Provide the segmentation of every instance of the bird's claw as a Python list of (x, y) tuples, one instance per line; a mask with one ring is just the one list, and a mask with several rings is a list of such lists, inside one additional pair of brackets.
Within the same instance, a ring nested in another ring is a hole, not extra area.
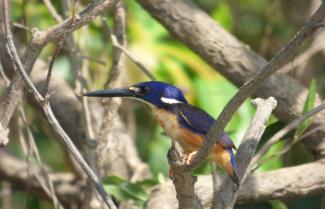
[(190, 165), (192, 162), (197, 152), (198, 151), (193, 151), (195, 152), (192, 152), (187, 156), (186, 161), (186, 165)]

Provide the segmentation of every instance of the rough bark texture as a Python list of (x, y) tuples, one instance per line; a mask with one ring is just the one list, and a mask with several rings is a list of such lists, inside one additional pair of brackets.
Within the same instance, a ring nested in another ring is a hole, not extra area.
[[(266, 99), (262, 99), (258, 98), (252, 101), (252, 102), (256, 108), (256, 112), (250, 124), (238, 149), (238, 153), (236, 154), (237, 172), (240, 182), (245, 181), (247, 175), (250, 171), (249, 164), (255, 153), (256, 148), (263, 134), (266, 127), (267, 122), (273, 110), (276, 106), (277, 102), (273, 97)], [(222, 208), (223, 209), (231, 209), (235, 204), (238, 197), (237, 189), (230, 178), (229, 176), (222, 184), (220, 187), (220, 189), (214, 192), (213, 204), (213, 208), (216, 209)]]
[[(249, 175), (239, 191), (238, 204), (250, 202), (256, 202), (271, 199), (275, 199), (284, 197), (289, 198), (293, 198), (304, 197), (309, 195), (322, 194), (325, 190), (325, 176), (323, 175), (325, 171), (325, 161), (316, 161), (316, 162), (298, 166), (286, 168), (268, 172)], [(27, 163), (9, 155), (4, 152), (0, 152), (0, 176), (2, 179), (9, 180), (16, 186), (30, 191), (38, 195), (45, 197), (42, 189), (37, 180), (30, 174), (30, 170), (35, 167), (29, 167)], [(61, 173), (53, 173), (49, 172), (60, 200), (64, 202), (79, 202), (81, 197), (80, 192), (82, 189), (82, 184), (78, 183), (73, 175)], [(175, 190), (171, 180), (158, 186), (154, 189), (149, 202), (146, 209), (177, 209), (177, 202)], [(205, 206), (210, 206), (213, 193), (211, 176), (199, 176), (196, 187), (196, 191), (199, 197)], [(221, 182), (225, 177), (220, 177), (217, 182)], [(306, 174), (310, 178), (303, 178)]]
[[(242, 85), (246, 81), (266, 64), (266, 60), (259, 56), (246, 45), (227, 32), (216, 22), (191, 2), (182, 0), (178, 1), (166, 0), (137, 0), (149, 13), (161, 23), (175, 36), (231, 81), (238, 86)], [(282, 74), (275, 74), (268, 79), (264, 83), (254, 94), (254, 96), (264, 98), (272, 95), (278, 102), (278, 106), (275, 111), (275, 115), (282, 121), (287, 122), (297, 117), (301, 114), (303, 106), (308, 90), (298, 82), (289, 76)], [(304, 140), (307, 147), (318, 159), (325, 155), (325, 142), (324, 138), (325, 128), (317, 133), (317, 136)], [(325, 113), (320, 113), (315, 118), (313, 126), (325, 123)], [(316, 105), (320, 104), (319, 96), (316, 101)]]
[[(325, 162), (323, 160), (298, 166), (284, 168), (263, 173), (251, 174), (247, 178), (243, 183), (239, 191), (237, 202), (237, 204), (257, 202), (272, 199), (293, 198), (305, 197), (310, 195), (321, 194), (325, 192)], [(173, 185), (170, 181), (158, 186), (154, 189), (146, 208), (151, 209), (161, 208), (162, 209), (176, 209), (178, 206), (175, 190)], [(196, 192), (205, 207), (211, 206), (213, 193), (211, 176), (199, 176), (196, 186)], [(217, 182), (221, 183), (224, 179), (224, 176), (219, 178)], [(220, 189), (220, 183), (216, 186)]]

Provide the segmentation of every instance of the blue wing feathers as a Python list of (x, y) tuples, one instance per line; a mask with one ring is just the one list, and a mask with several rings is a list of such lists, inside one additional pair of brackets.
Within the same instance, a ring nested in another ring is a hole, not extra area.
[(233, 168), (237, 168), (236, 167), (235, 154), (234, 156), (233, 152), (231, 148), (227, 148), (227, 150), (230, 154), (231, 158), (231, 163), (233, 167)]
[(207, 133), (215, 120), (208, 114), (202, 110), (193, 106), (187, 105), (180, 105), (180, 110), (179, 108), (180, 113), (179, 118), (182, 123), (182, 125), (187, 126), (191, 129), (195, 129), (193, 130), (199, 132), (202, 134), (207, 134)]
[[(203, 110), (185, 103), (179, 103), (174, 111), (176, 110), (177, 112), (178, 117), (179, 121), (185, 128), (189, 129), (194, 132), (204, 135), (206, 135), (211, 127), (215, 121), (215, 119)], [(223, 131), (220, 136), (218, 142), (225, 147), (233, 148), (236, 149), (236, 148), (232, 141), (226, 132)]]

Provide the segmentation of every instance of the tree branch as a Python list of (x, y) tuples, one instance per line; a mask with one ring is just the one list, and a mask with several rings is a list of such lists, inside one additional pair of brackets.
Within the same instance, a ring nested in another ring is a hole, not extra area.
[[(239, 190), (237, 204), (257, 202), (272, 199), (284, 199), (304, 197), (313, 195), (322, 194), (325, 188), (325, 179), (324, 175), (325, 167), (325, 162), (324, 160), (302, 165), (279, 169), (278, 170), (248, 175), (246, 179)], [(28, 167), (27, 163), (9, 155), (2, 150), (0, 153), (0, 177), (13, 183), (13, 185), (31, 192), (41, 197), (48, 198), (34, 176), (28, 175)], [(50, 177), (53, 182), (58, 199), (64, 204), (71, 203), (79, 204), (83, 195), (79, 193), (83, 191), (84, 185), (77, 181), (75, 176), (69, 173), (54, 173), (49, 171)], [(147, 205), (146, 209), (154, 209), (161, 208), (163, 203), (164, 209), (177, 209), (177, 202), (175, 189), (171, 181), (169, 181), (155, 187)], [(211, 175), (207, 176), (199, 176), (195, 189), (198, 196), (203, 203), (205, 207), (209, 207), (212, 202), (213, 193)], [(225, 176), (218, 177), (218, 182), (224, 180)], [(216, 186), (220, 188), (220, 183)]]
[(29, 78), (20, 59), (14, 44), (13, 41), (10, 29), (9, 20), (8, 9), (9, 11), (7, 0), (2, 0), (4, 7), (3, 6), (4, 24), (6, 32), (8, 54), (9, 54), (12, 62), (17, 68), (19, 72), (23, 78), (25, 82), (28, 87), (28, 91), (33, 95), (33, 97), (42, 108), (42, 110), (51, 126), (53, 130), (67, 147), (71, 153), (79, 163), (92, 182), (95, 186), (97, 190), (102, 197), (106, 204), (110, 209), (114, 209), (117, 208), (102, 186), (98, 178), (85, 161), (82, 156), (69, 137), (64, 131), (54, 116), (50, 106), (48, 102), (42, 96), (37, 90)]
[[(226, 31), (205, 13), (192, 3), (188, 1), (152, 0), (137, 0), (148, 12), (160, 22), (175, 36), (200, 56), (208, 63), (220, 72), (236, 85), (240, 86), (248, 80), (266, 64), (265, 60), (254, 52), (246, 45), (238, 40)], [(278, 105), (275, 111), (276, 116), (284, 122), (288, 122), (300, 116), (308, 90), (297, 81), (286, 75), (280, 74), (274, 74), (269, 79), (265, 80), (258, 90), (254, 92), (254, 96), (264, 98), (273, 95), (278, 102)], [(309, 150), (318, 158), (325, 154), (325, 141), (323, 138), (325, 132), (325, 128), (318, 132), (316, 137), (304, 140)], [(325, 122), (325, 113), (316, 116), (312, 126), (317, 126)], [(317, 95), (316, 106), (320, 103), (319, 97)]]
[(168, 155), (168, 159), (170, 168), (171, 176), (176, 192), (176, 197), (178, 201), (178, 208), (183, 209), (203, 209), (203, 205), (196, 194), (194, 188), (194, 186), (197, 180), (197, 177), (194, 177), (191, 170), (186, 168), (186, 163), (181, 149), (178, 143), (172, 143), (172, 146), (169, 150)]
[(108, 25), (105, 21), (106, 20), (102, 19), (102, 23), (105, 34), (111, 39), (113, 47), (114, 47), (120, 50), (136, 65), (149, 79), (154, 81), (156, 80), (153, 74), (139, 61), (125, 48), (119, 42), (114, 34), (112, 34), (111, 30)]
[[(103, 157), (105, 160), (104, 167), (106, 167), (106, 174), (113, 175), (117, 175), (125, 179), (129, 179), (133, 178), (133, 175), (140, 175), (135, 179), (142, 180), (150, 176), (150, 172), (148, 166), (142, 162), (138, 155), (133, 138), (131, 138), (126, 129), (119, 116), (115, 115), (112, 128), (110, 132), (108, 132), (105, 138), (109, 143), (107, 146), (111, 148)], [(74, 141), (73, 141), (81, 152), (86, 155), (88, 142), (87, 143), (86, 124), (82, 104), (69, 84), (58, 75), (54, 73), (53, 78), (54, 82), (51, 83), (50, 88), (50, 92), (57, 92), (50, 97), (50, 102), (54, 113), (60, 124), (66, 129), (67, 133)], [(42, 91), (46, 76), (46, 65), (40, 60), (38, 60), (35, 65), (35, 69), (31, 75), (34, 83), (39, 91)], [(96, 109), (90, 121), (95, 131), (97, 131), (100, 127), (100, 123), (102, 119), (103, 107), (100, 103), (100, 101), (92, 100), (89, 104), (89, 109)], [(42, 124), (44, 129), (47, 133), (51, 133), (49, 125), (44, 122)], [(38, 114), (39, 118), (46, 120), (40, 110), (37, 108), (34, 110)], [(38, 107), (36, 106), (31, 97), (30, 96), (30, 101), (33, 107)]]
[(288, 133), (292, 130), (299, 126), (299, 124), (300, 124), (308, 118), (315, 115), (316, 114), (325, 109), (325, 103), (322, 104), (310, 111), (304, 114), (300, 117), (294, 120), (288, 124), (279, 131), (269, 139), (257, 153), (254, 157), (251, 162), (251, 167), (253, 167), (262, 157), (262, 156), (266, 154), (271, 147), (272, 146)]
[[(246, 177), (250, 170), (249, 166), (250, 162), (254, 155), (256, 147), (260, 140), (263, 134), (266, 127), (267, 122), (273, 110), (276, 106), (276, 100), (272, 97), (265, 100), (258, 98), (252, 101), (255, 107), (256, 105), (256, 112), (251, 122), (250, 126), (247, 130), (236, 155), (237, 169), (238, 176), (241, 182), (245, 181)], [(223, 183), (220, 190), (216, 191), (214, 195), (213, 204), (213, 209), (225, 208), (230, 209), (234, 206), (238, 196), (237, 188), (234, 188), (234, 184), (229, 176)]]
[[(26, 190), (34, 194), (44, 198), (50, 198), (44, 191), (42, 187), (39, 182), (35, 176), (30, 174), (30, 169), (33, 169), (37, 175), (42, 175), (42, 170), (38, 167), (40, 166), (30, 165), (23, 161), (6, 153), (3, 149), (0, 153), (0, 175), (1, 179), (10, 181), (17, 188)], [(69, 173), (55, 173), (47, 169), (47, 172), (49, 172), (49, 177), (53, 183), (55, 189), (56, 194), (61, 203), (78, 204), (81, 202), (82, 195), (79, 193), (83, 191), (83, 186), (80, 181), (79, 183), (73, 174)]]
[[(312, 163), (309, 163), (297, 166), (289, 167), (267, 172), (254, 174), (249, 174), (238, 191), (238, 195), (237, 204), (257, 202), (273, 199), (280, 199), (285, 200), (291, 198), (297, 198), (320, 194), (323, 194), (325, 187), (325, 178), (324, 174), (325, 168), (325, 163), (323, 159)], [(154, 188), (147, 205), (146, 209), (152, 209), (161, 208), (162, 203), (164, 203), (164, 209), (177, 209), (178, 207), (175, 189), (172, 183), (169, 181)], [(199, 198), (202, 202), (205, 208), (210, 207), (212, 202), (213, 193), (211, 175), (206, 176), (199, 176), (195, 188), (195, 190)], [(226, 178), (223, 176), (218, 179), (218, 182), (221, 182)], [(220, 192), (221, 184), (218, 184), (218, 189)]]
[(319, 27), (318, 23), (325, 19), (325, 4), (321, 4), (321, 5), (311, 18), (307, 22), (301, 30), (297, 32), (295, 36), (290, 40), (288, 44), (275, 55), (274, 58), (263, 67), (261, 71), (259, 71), (255, 74), (246, 82), (241, 86), (239, 90), (234, 97), (230, 100), (209, 131), (207, 139), (203, 143), (201, 148), (195, 157), (192, 163), (192, 167), (196, 166), (200, 164), (206, 159), (208, 155), (211, 151), (220, 134), (224, 129), (226, 125), (243, 102), (258, 88), (263, 82), (266, 79), (286, 64), (291, 58), (298, 49), (298, 47), (302, 45), (306, 38), (312, 35)]
[[(102, 0), (98, 1), (95, 1), (77, 15), (73, 25), (71, 23), (75, 17), (70, 18), (43, 31), (33, 28), (31, 32), (31, 39), (28, 46), (24, 60), (24, 66), (27, 73), (30, 73), (35, 62), (38, 56), (47, 43), (55, 39), (59, 39), (64, 33), (69, 33), (87, 24), (99, 15), (110, 8), (114, 4), (115, 0)], [(13, 77), (12, 82), (5, 96), (2, 100), (0, 106), (0, 122), (5, 129), (14, 111), (22, 96), (22, 90), (24, 86), (23, 81), (21, 77), (17, 71)], [(0, 55), (1, 61), (3, 66), (7, 66), (4, 70), (12, 74), (15, 72), (14, 67), (11, 67), (10, 58), (5, 49), (4, 43), (6, 43), (6, 37), (4, 27), (0, 26)], [(4, 22), (2, 14), (0, 16), (0, 22)], [(2, 2), (0, 2), (1, 9), (3, 6)], [(66, 30), (68, 27), (68, 31)]]

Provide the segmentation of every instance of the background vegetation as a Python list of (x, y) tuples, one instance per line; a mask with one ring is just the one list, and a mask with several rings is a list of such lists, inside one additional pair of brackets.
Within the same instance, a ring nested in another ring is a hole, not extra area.
[[(216, 118), (227, 102), (236, 92), (238, 88), (214, 70), (189, 49), (172, 37), (166, 29), (157, 22), (142, 8), (134, 0), (126, 0), (127, 16), (127, 29), (126, 33), (129, 51), (147, 67), (158, 80), (173, 84), (181, 88), (189, 101), (205, 110)], [(239, 39), (246, 43), (254, 50), (266, 58), (271, 58), (288, 40), (299, 28), (305, 20), (309, 10), (310, 3), (306, 1), (291, 1), (297, 4), (292, 8), (288, 8), (288, 2), (279, 0), (196, 0), (195, 2), (226, 29)], [(171, 141), (163, 134), (161, 129), (153, 118), (149, 108), (142, 104), (124, 99), (120, 110), (123, 120), (127, 123), (128, 129), (135, 137), (137, 148), (142, 160), (149, 164), (152, 174), (152, 179), (137, 183), (131, 183), (116, 176), (108, 176), (105, 182), (106, 189), (118, 200), (133, 199), (141, 206), (145, 205), (150, 190), (154, 185), (167, 180), (168, 164), (166, 156)], [(79, 30), (73, 33), (76, 42), (82, 54), (91, 58), (89, 65), (88, 90), (103, 88), (111, 64), (112, 42), (106, 38), (101, 26), (101, 19), (97, 18), (87, 26), (88, 30)], [(56, 23), (41, 0), (12, 0), (11, 13), (13, 21), (23, 24), (30, 28), (34, 27), (44, 29)], [(43, 162), (59, 171), (66, 171), (70, 168), (66, 163), (59, 145), (43, 131), (41, 122), (35, 117), (34, 108), (28, 108), (28, 116)], [(292, 165), (308, 162), (312, 159), (310, 155), (300, 144), (295, 145), (291, 150), (282, 155), (271, 156), (282, 150), (289, 139), (300, 133), (295, 131), (276, 144), (264, 158), (266, 159), (257, 172), (270, 170)], [(321, 196), (313, 196), (305, 198), (282, 201), (278, 200), (272, 200), (254, 204), (237, 206), (236, 208), (246, 209), (250, 208), (281, 209), (320, 208)], [(250, 102), (246, 101), (227, 126), (227, 130), (234, 142), (238, 145), (255, 111)], [(14, 191), (15, 208), (53, 208), (52, 204), (33, 195), (19, 191)], [(55, 62), (53, 71), (69, 82), (73, 86), (73, 75), (67, 53), (63, 50)], [(300, 76), (293, 73), (305, 86), (316, 89), (324, 96), (325, 92), (324, 75), (316, 70), (306, 76)], [(148, 79), (132, 62), (127, 61), (123, 74), (123, 85), (128, 85)], [(261, 143), (265, 142), (278, 130), (284, 126), (276, 117), (272, 117)], [(7, 149), (28, 161), (30, 157), (23, 154), (16, 133), (11, 133), (14, 137), (10, 142)], [(47, 62), (54, 52), (56, 45), (50, 45), (42, 51), (41, 57)], [(211, 172), (209, 163), (205, 163), (202, 167), (197, 170), (196, 174), (207, 174)], [(15, 27), (16, 33), (20, 32), (22, 43), (30, 35), (24, 30)], [(306, 107), (305, 111), (312, 109), (314, 101), (306, 99), (306, 103), (311, 102), (310, 107)], [(60, 11), (60, 1), (53, 1), (54, 6)], [(106, 22), (112, 25), (112, 20), (107, 16)], [(314, 95), (317, 90), (311, 90), (310, 96)], [(83, 6), (81, 2), (77, 8), (77, 10)], [(314, 77), (314, 84), (310, 84)]]

